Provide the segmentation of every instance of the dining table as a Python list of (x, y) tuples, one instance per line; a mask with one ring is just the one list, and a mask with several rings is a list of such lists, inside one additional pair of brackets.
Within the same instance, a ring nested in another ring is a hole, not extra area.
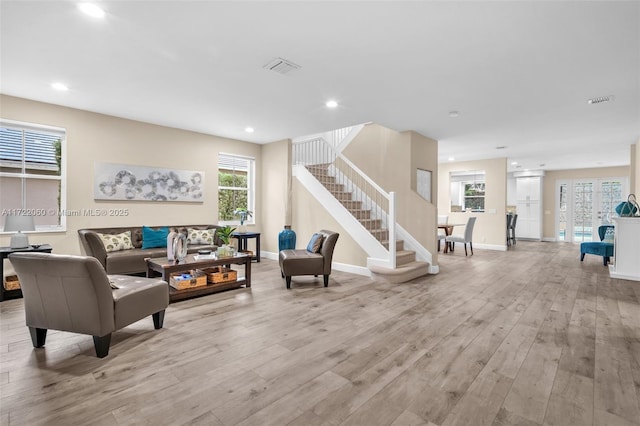
[[(439, 224), (437, 225), (438, 229), (443, 229), (445, 232), (445, 236), (449, 236), (453, 234), (453, 230), (455, 226), (464, 226), (467, 224), (465, 223), (449, 223), (445, 224)], [(448, 250), (450, 246), (452, 252), (454, 249), (454, 244), (450, 242), (445, 242), (443, 253), (448, 253)]]

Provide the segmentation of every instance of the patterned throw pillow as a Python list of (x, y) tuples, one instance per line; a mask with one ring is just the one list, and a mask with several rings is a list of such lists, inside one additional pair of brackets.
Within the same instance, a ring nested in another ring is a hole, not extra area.
[(131, 238), (131, 231), (127, 231), (120, 234), (105, 234), (97, 233), (104, 245), (107, 252), (111, 252), (130, 249), (133, 249)]
[(192, 245), (199, 244), (214, 245), (214, 229), (201, 229), (187, 228), (187, 238), (188, 244)]
[(318, 233), (314, 233), (306, 249), (310, 252), (313, 253), (317, 253), (320, 251), (324, 237), (323, 235)]

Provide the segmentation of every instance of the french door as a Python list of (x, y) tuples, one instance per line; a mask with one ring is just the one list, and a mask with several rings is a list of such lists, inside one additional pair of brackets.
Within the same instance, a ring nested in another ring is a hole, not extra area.
[(581, 179), (558, 181), (557, 185), (556, 230), (556, 236), (559, 241), (575, 242), (592, 241), (599, 241), (597, 230), (600, 225), (613, 223), (612, 218), (616, 215), (615, 207), (626, 198), (627, 184), (627, 178), (601, 178), (599, 179)]

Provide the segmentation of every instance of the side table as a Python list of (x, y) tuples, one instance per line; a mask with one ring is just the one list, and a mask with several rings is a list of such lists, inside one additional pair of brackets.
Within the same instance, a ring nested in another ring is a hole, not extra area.
[(248, 239), (252, 238), (256, 238), (256, 251), (255, 256), (251, 258), (260, 263), (260, 233), (252, 232), (246, 232), (242, 233), (238, 232), (234, 232), (231, 234), (232, 238), (238, 239), (238, 251), (246, 251), (248, 248)]
[(4, 262), (10, 254), (20, 252), (37, 252), (52, 253), (52, 246), (48, 244), (44, 244), (37, 247), (31, 246), (23, 248), (0, 247), (0, 276), (2, 280), (0, 287), (0, 301), (22, 297), (22, 293), (20, 289), (12, 290), (5, 290), (4, 285)]

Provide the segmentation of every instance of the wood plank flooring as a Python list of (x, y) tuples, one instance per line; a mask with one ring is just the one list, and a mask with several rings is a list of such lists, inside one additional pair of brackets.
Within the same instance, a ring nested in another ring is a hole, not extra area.
[(440, 257), (441, 274), (394, 285), (337, 271), (332, 274), (329, 287), (324, 289), (321, 278), (294, 277), (291, 290), (287, 291), (275, 261), (264, 260), (252, 268), (252, 288), (229, 291), (169, 305), (162, 330), (155, 331), (150, 317), (114, 334), (109, 357), (96, 359), (91, 337), (50, 330), (45, 348), (33, 349), (25, 323), (22, 299), (0, 302), (0, 425), (305, 425), (431, 425), (640, 425), (640, 282), (610, 279), (600, 257), (589, 256), (581, 263), (577, 244), (520, 242), (505, 253), (476, 249), (474, 256), (465, 257), (462, 250)]

